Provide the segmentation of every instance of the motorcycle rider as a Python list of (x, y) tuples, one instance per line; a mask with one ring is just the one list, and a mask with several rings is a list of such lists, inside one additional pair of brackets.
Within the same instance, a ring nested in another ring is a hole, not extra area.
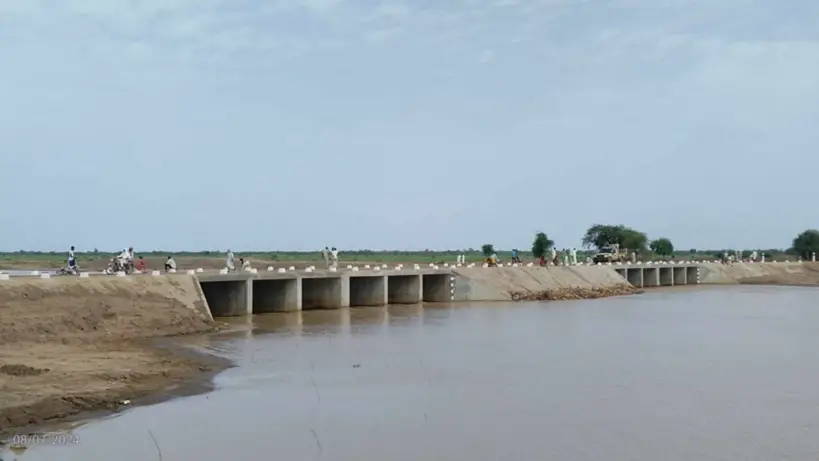
[(117, 257), (119, 265), (122, 270), (126, 272), (132, 267), (133, 263), (133, 249), (132, 247), (128, 249), (123, 249), (122, 253)]
[(512, 249), (511, 254), (511, 259), (513, 263), (521, 263), (521, 261), (518, 255), (518, 250), (516, 249)]

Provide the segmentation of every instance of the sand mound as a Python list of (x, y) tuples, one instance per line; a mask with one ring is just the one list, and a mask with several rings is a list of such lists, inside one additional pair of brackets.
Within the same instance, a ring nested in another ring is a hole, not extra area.
[(87, 411), (114, 410), (124, 401), (142, 397), (226, 366), (223, 362), (191, 357), (183, 357), (148, 345), (143, 339), (213, 330), (213, 320), (197, 282), (192, 276), (180, 275), (168, 277), (56, 277), (49, 279), (16, 279), (0, 281), (0, 417), (0, 434), (7, 433), (14, 428), (51, 421)]
[(601, 293), (608, 289), (616, 290), (632, 288), (611, 266), (559, 266), (555, 267), (481, 268), (459, 268), (454, 272), (460, 276), (456, 283), (456, 300), (471, 301), (498, 301), (515, 299), (513, 293), (562, 293), (566, 295), (571, 292), (580, 293), (576, 290), (586, 290), (590, 293)]
[(56, 277), (49, 279), (14, 279), (0, 282), (0, 323), (2, 327), (0, 345), (24, 342), (53, 342), (77, 344), (91, 343), (103, 340), (121, 340), (183, 334), (206, 331), (212, 328), (212, 320), (207, 316), (208, 309), (195, 280), (190, 276), (164, 277), (139, 276), (122, 278), (106, 277), (77, 278), (73, 277)]
[(701, 283), (710, 284), (755, 284), (778, 285), (797, 285), (806, 286), (819, 285), (819, 263), (746, 263), (724, 264), (713, 263), (701, 265)]

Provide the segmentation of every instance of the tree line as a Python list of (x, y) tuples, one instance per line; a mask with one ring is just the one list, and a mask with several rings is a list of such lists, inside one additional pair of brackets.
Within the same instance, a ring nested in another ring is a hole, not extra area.
[[(615, 225), (595, 224), (588, 228), (582, 239), (582, 244), (585, 248), (598, 250), (608, 246), (617, 245), (622, 249), (635, 252), (643, 256), (655, 255), (662, 257), (669, 257), (675, 255), (675, 246), (669, 238), (663, 237), (649, 240), (647, 234), (621, 224)], [(806, 260), (810, 260), (815, 253), (819, 253), (819, 230), (809, 229), (800, 233), (793, 239), (791, 247), (784, 252)], [(537, 258), (542, 257), (555, 246), (555, 242), (544, 232), (537, 232), (532, 243), (531, 253)], [(494, 245), (485, 243), (482, 247), (482, 251), (485, 256), (489, 256), (495, 253)], [(733, 252), (729, 250), (711, 250), (713, 255), (719, 257), (725, 251)], [(692, 254), (697, 253), (697, 249), (692, 249), (688, 252)]]

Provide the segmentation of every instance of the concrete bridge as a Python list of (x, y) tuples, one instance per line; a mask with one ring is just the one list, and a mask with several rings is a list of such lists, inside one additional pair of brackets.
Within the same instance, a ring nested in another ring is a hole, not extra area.
[(431, 269), (416, 270), (340, 271), (318, 270), (307, 272), (245, 272), (225, 274), (197, 274), (201, 288), (214, 316), (238, 316), (272, 312), (284, 312), (311, 309), (329, 309), (360, 306), (380, 306), (390, 304), (414, 304), (422, 302), (450, 302), (453, 298), (454, 275), (450, 269)]

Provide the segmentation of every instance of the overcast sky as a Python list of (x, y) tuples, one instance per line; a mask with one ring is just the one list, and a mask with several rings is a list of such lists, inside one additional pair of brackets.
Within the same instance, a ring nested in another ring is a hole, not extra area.
[(139, 249), (311, 249), (323, 247), (386, 249), (433, 249), (495, 246), (529, 248), (535, 231), (545, 231), (562, 247), (579, 246), (583, 231), (593, 223), (627, 224), (654, 237), (666, 236), (681, 248), (784, 247), (804, 228), (819, 227), (815, 186), (819, 156), (819, 0), (91, 0), (0, 0), (0, 250), (81, 248), (114, 251), (130, 244)]

